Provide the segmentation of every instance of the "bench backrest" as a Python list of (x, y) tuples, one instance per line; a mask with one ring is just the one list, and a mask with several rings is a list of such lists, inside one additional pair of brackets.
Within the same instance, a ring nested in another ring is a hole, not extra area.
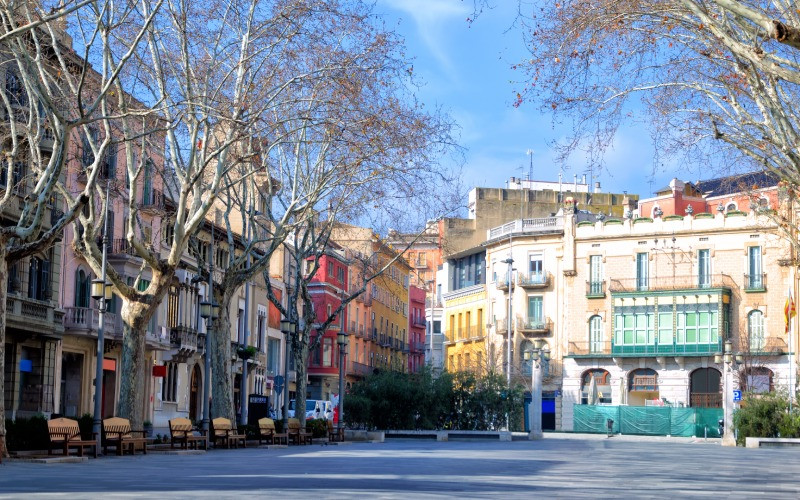
[(121, 433), (122, 437), (130, 437), (131, 430), (130, 421), (127, 419), (119, 417), (111, 417), (103, 420), (103, 432), (106, 433), (112, 432), (115, 433)]
[(76, 437), (80, 440), (80, 429), (77, 421), (63, 417), (54, 419), (48, 421), (48, 429), (49, 437), (51, 442), (63, 442), (65, 439), (70, 440)]
[(226, 418), (222, 417), (212, 419), (212, 425), (215, 435), (220, 436), (225, 436), (228, 431), (232, 429), (232, 425), (230, 420)]
[(269, 418), (262, 418), (258, 420), (259, 428), (262, 434), (269, 434), (275, 432), (275, 424), (273, 419)]
[(289, 418), (288, 421), (288, 428), (290, 432), (299, 432), (301, 428), (300, 422), (299, 419), (295, 418)]
[(182, 438), (186, 436), (191, 434), (193, 430), (193, 426), (191, 420), (187, 418), (176, 418), (169, 420), (170, 435), (174, 438)]

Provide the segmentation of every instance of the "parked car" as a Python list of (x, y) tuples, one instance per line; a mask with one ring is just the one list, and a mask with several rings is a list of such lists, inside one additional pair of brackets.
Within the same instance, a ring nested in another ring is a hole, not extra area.
[[(306, 420), (324, 418), (328, 420), (333, 421), (334, 412), (332, 402), (320, 400), (306, 399)], [(295, 418), (295, 400), (290, 400), (288, 414), (289, 418)]]

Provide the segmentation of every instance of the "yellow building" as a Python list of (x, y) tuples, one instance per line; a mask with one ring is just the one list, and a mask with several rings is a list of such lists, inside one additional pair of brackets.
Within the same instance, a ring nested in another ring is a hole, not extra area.
[(486, 323), (485, 310), (487, 297), (485, 284), (479, 284), (451, 292), (443, 296), (445, 315), (445, 351), (446, 367), (448, 371), (472, 371), (482, 374), (491, 368), (498, 369), (494, 356), (487, 352), (486, 335)]

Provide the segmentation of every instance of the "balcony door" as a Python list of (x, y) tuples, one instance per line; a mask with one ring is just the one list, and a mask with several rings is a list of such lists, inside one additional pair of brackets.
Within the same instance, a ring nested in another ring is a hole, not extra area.
[(543, 317), (543, 296), (528, 296), (528, 326), (533, 326), (542, 324), (544, 322)]
[(541, 253), (531, 254), (529, 257), (529, 275), (528, 277), (531, 282), (535, 283), (539, 283), (543, 281), (543, 257)]
[(709, 288), (711, 285), (710, 254), (709, 249), (698, 250), (698, 288)]
[(636, 253), (636, 289), (639, 291), (647, 291), (649, 283), (648, 253)]
[(761, 247), (757, 246), (752, 246), (748, 248), (748, 271), (749, 277), (747, 285), (751, 289), (762, 288), (762, 268)]

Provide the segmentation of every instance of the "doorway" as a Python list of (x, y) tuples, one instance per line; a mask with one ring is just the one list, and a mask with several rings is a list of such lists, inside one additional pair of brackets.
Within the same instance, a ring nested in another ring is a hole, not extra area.
[(116, 361), (112, 359), (104, 359), (102, 406), (102, 418), (108, 418), (115, 415), (116, 374)]
[(78, 417), (81, 403), (81, 392), (83, 363), (84, 355), (78, 353), (64, 352), (62, 355), (62, 368), (60, 400), (60, 412), (67, 417)]
[(190, 394), (189, 417), (194, 423), (198, 420), (198, 416), (201, 410), (198, 406), (199, 400), (199, 395), (201, 384), (201, 375), (199, 370), (199, 366), (195, 364), (192, 371), (190, 386)]

